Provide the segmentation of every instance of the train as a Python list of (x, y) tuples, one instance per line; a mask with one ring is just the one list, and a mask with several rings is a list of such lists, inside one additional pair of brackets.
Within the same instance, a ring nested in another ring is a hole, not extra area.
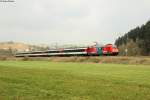
[(76, 48), (67, 48), (55, 49), (44, 51), (37, 51), (27, 52), (17, 53), (16, 52), (15, 57), (48, 57), (57, 56), (61, 57), (66, 56), (117, 56), (119, 53), (119, 51), (117, 47), (111, 44), (107, 44), (103, 46), (95, 46), (97, 45), (93, 46), (84, 47), (80, 48), (82, 47)]

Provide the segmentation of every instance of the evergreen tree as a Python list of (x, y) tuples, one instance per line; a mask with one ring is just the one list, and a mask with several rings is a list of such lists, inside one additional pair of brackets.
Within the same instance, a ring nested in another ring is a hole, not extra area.
[[(143, 25), (140, 27), (136, 27), (136, 28), (131, 30), (123, 36), (118, 38), (115, 42), (116, 46), (117, 45), (120, 49), (121, 47), (120, 52), (123, 52), (123, 47), (125, 50), (124, 46), (127, 45), (131, 45), (129, 49), (131, 51), (135, 49), (135, 48), (139, 50), (136, 50), (129, 55), (140, 55), (138, 54), (142, 55), (146, 55), (144, 56), (150, 55), (150, 21), (149, 21), (144, 25)], [(124, 55), (123, 53), (120, 54)]]

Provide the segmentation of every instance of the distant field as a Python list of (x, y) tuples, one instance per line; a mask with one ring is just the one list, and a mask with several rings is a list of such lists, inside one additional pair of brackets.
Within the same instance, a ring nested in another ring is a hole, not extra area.
[(83, 63), (71, 63), (59, 62), (37, 61), (0, 61), (0, 100), (150, 100), (150, 65), (129, 65), (117, 64)]

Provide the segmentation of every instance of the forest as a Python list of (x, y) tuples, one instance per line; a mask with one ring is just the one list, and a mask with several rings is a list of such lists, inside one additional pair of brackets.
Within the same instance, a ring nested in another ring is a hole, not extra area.
[(143, 26), (139, 26), (129, 31), (129, 32), (124, 35), (120, 37), (115, 41), (115, 45), (119, 48), (120, 54), (120, 55), (135, 56), (149, 56), (150, 54), (150, 21), (146, 22), (148, 23), (141, 25)]

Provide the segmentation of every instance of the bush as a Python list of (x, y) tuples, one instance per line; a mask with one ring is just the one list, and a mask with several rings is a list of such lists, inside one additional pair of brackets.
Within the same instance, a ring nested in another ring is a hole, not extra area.
[(31, 59), (28, 57), (24, 57), (23, 56), (22, 61), (29, 61)]
[(7, 60), (7, 57), (0, 57), (0, 60), (3, 61)]

